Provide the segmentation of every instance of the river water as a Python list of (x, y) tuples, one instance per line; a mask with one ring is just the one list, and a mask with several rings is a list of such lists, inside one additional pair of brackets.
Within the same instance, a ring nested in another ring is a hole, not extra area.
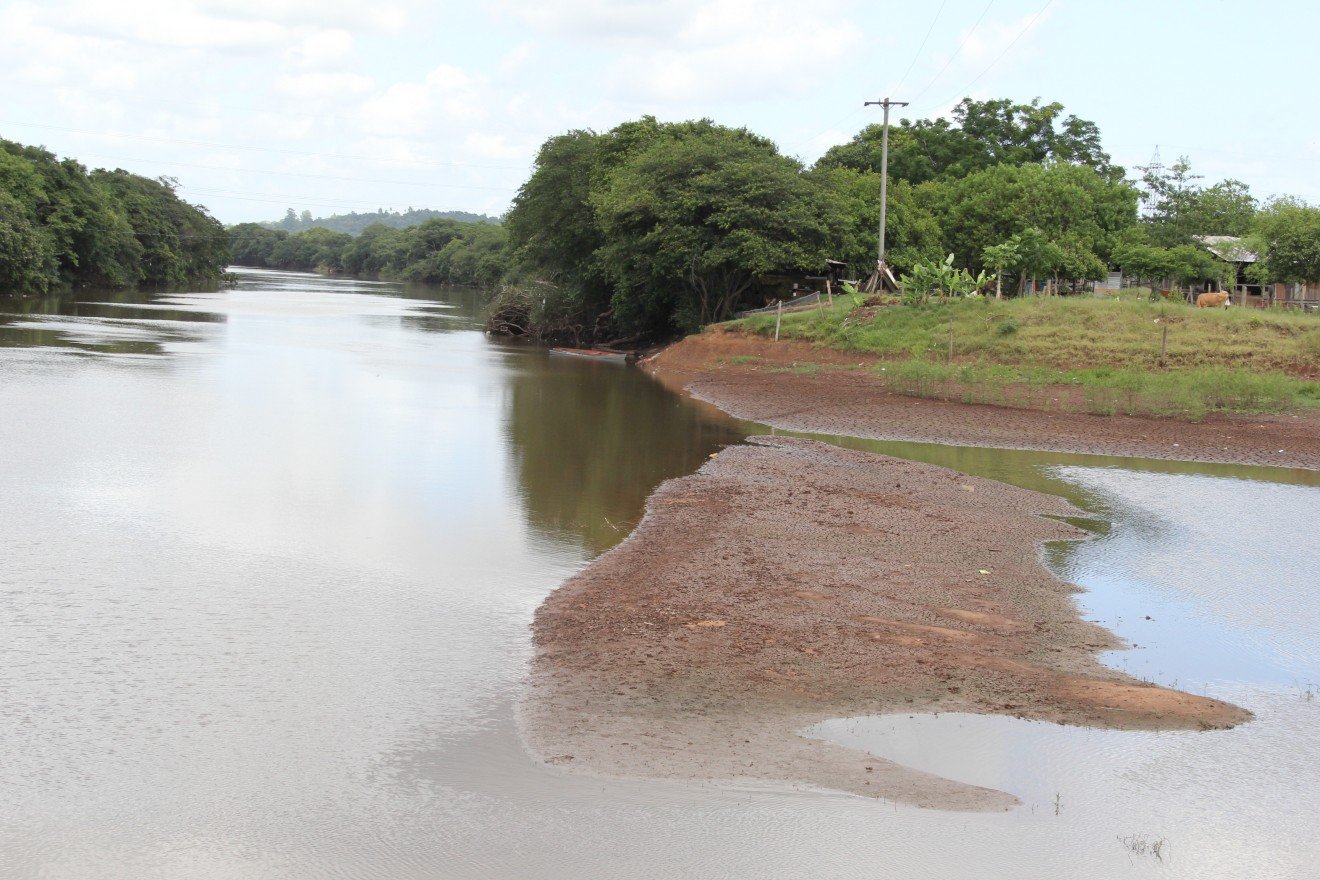
[(947, 877), (1313, 877), (1320, 857), (1314, 830), (1320, 823), (1320, 563), (1320, 481), (1315, 473), (840, 440), (1067, 495), (1094, 515), (1097, 540), (1047, 549), (1048, 564), (1084, 587), (1083, 610), (1140, 645), (1106, 659), (1138, 676), (1242, 702), (1258, 719), (1232, 732), (1125, 735), (982, 717), (839, 719), (811, 732), (1019, 795), (1025, 806), (1004, 816), (949, 815), (827, 793), (589, 778), (534, 764), (522, 750), (513, 721), (535, 608), (550, 590), (628, 533), (652, 488), (754, 430), (688, 404), (631, 369), (576, 362), (482, 336), (476, 294), (244, 269), (235, 290), (154, 295), (81, 292), (71, 297), (0, 303), (0, 870), (6, 878)]

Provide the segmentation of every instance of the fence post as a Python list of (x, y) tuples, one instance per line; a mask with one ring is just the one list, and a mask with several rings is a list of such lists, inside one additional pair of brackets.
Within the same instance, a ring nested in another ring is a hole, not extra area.
[(782, 316), (783, 301), (782, 299), (778, 301), (776, 316), (776, 323), (774, 340), (776, 343), (779, 341)]

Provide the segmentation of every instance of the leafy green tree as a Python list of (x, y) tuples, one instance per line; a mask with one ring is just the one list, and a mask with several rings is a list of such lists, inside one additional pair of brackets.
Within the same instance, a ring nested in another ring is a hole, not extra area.
[(551, 315), (541, 316), (553, 323), (584, 323), (607, 311), (612, 291), (609, 280), (597, 262), (597, 251), (605, 244), (591, 199), (607, 136), (580, 130), (550, 138), (539, 149), (532, 175), (521, 187), (506, 218), (511, 251), (527, 272), (552, 284)]
[(269, 229), (257, 223), (243, 223), (228, 227), (232, 260), (237, 265), (261, 268), (274, 267), (273, 256), (276, 249), (288, 236), (284, 231)]
[(1248, 185), (1239, 180), (1228, 179), (1197, 192), (1186, 207), (1184, 214), (1185, 225), (1195, 235), (1220, 235), (1245, 236), (1250, 233), (1258, 207), (1257, 200), (1251, 195)]
[(202, 210), (178, 200), (171, 185), (122, 172), (90, 172), (75, 160), (59, 159), (46, 150), (0, 139), (0, 190), (6, 197), (3, 209), (7, 259), (30, 261), (22, 267), (12, 263), (4, 272), (13, 288), (25, 292), (39, 291), (61, 283), (125, 287), (141, 282), (190, 281), (216, 277), (228, 258), (227, 238), (219, 225)]
[(177, 182), (169, 178), (152, 180), (121, 170), (92, 172), (92, 180), (121, 205), (141, 249), (139, 280), (150, 283), (179, 284), (218, 278), (229, 258), (229, 237), (221, 224), (203, 210), (179, 199), (176, 193)]
[(4, 191), (0, 191), (0, 295), (45, 293), (58, 278), (58, 263), (52, 238), (44, 233), (21, 202)]
[(822, 191), (811, 183), (795, 160), (778, 154), (771, 142), (744, 131), (702, 124), (671, 131), (615, 168), (592, 198), (605, 244), (599, 251), (599, 263), (615, 286), (611, 304), (621, 329), (638, 333), (689, 329), (727, 317), (759, 275), (823, 264), (832, 238)]
[(1135, 240), (1116, 246), (1113, 256), (1114, 262), (1121, 267), (1125, 273), (1138, 280), (1147, 282), (1153, 289), (1162, 287), (1166, 282), (1188, 285), (1204, 281), (1216, 281), (1222, 283), (1227, 267), (1202, 248), (1194, 245), (1180, 245), (1169, 248), (1150, 245)]
[[(890, 177), (915, 183), (955, 178), (999, 164), (1017, 165), (1052, 161), (1090, 166), (1106, 177), (1122, 177), (1122, 171), (1113, 167), (1109, 156), (1101, 148), (1099, 131), (1095, 124), (1072, 115), (1064, 117), (1062, 103), (1041, 104), (1039, 98), (1026, 105), (1005, 99), (981, 101), (966, 98), (953, 110), (953, 119), (903, 121), (891, 130)], [(819, 167), (844, 167), (862, 171), (880, 172), (882, 125), (868, 125), (851, 142), (831, 148), (817, 163)]]
[(982, 265), (994, 271), (996, 284), (995, 299), (1002, 299), (1002, 280), (1005, 272), (1019, 270), (1022, 265), (1022, 256), (1016, 240), (1011, 239), (1000, 244), (986, 246), (982, 253)]
[(1258, 280), (1265, 282), (1308, 283), (1320, 281), (1320, 208), (1294, 199), (1277, 199), (1270, 203), (1255, 219), (1251, 244), (1257, 248), (1261, 258), (1253, 273)]
[(1042, 243), (1038, 247), (1036, 232), (1020, 240), (1020, 264), (1015, 268), (1034, 278), (1046, 277), (1058, 270), (1069, 281), (1101, 276), (1114, 241), (1136, 223), (1137, 193), (1130, 185), (1109, 179), (1091, 167), (1056, 163), (1045, 165), (995, 166), (952, 181), (932, 181), (917, 188), (918, 199), (933, 215), (943, 233), (944, 248), (967, 259), (974, 270), (982, 267), (986, 249), (1036, 230)]
[[(874, 267), (877, 255), (881, 181), (878, 174), (841, 167), (815, 168), (807, 174), (809, 180), (822, 189), (828, 205), (829, 218), (837, 236), (831, 256), (864, 273)], [(906, 272), (919, 262), (937, 259), (943, 253), (940, 229), (932, 216), (918, 204), (914, 187), (905, 181), (892, 181), (888, 191), (886, 260), (895, 273)]]

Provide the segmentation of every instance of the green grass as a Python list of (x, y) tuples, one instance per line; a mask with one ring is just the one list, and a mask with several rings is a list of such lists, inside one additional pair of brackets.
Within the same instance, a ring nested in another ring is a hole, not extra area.
[[(807, 340), (824, 346), (876, 355), (884, 360), (879, 371), (894, 390), (910, 395), (1004, 405), (1167, 416), (1198, 419), (1211, 412), (1270, 412), (1320, 405), (1320, 316), (1258, 309), (1200, 310), (1183, 304), (1076, 297), (1027, 298), (1008, 300), (962, 300), (856, 310), (848, 300), (829, 309), (784, 315), (780, 338)], [(752, 332), (773, 335), (774, 316), (755, 316), (735, 323)], [(1161, 335), (1168, 328), (1167, 355), (1161, 365)]]

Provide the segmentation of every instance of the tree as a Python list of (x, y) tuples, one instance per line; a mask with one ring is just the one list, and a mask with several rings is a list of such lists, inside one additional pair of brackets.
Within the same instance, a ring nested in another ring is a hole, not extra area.
[(1262, 282), (1306, 283), (1320, 281), (1320, 208), (1292, 199), (1275, 199), (1256, 217), (1251, 243), (1258, 249), (1261, 259), (1252, 273)]
[(592, 200), (605, 243), (600, 250), (600, 263), (615, 287), (611, 303), (622, 330), (638, 333), (693, 329), (701, 324), (726, 318), (759, 275), (822, 264), (831, 240), (826, 203), (819, 188), (811, 184), (796, 161), (778, 154), (771, 142), (745, 131), (704, 124), (669, 131), (613, 170)]
[(1255, 215), (1258, 209), (1257, 201), (1250, 193), (1248, 185), (1239, 180), (1228, 179), (1195, 193), (1184, 210), (1185, 226), (1196, 235), (1220, 235), (1245, 236), (1250, 233)]
[(590, 198), (607, 137), (584, 129), (549, 138), (539, 149), (532, 175), (521, 187), (506, 218), (511, 251), (523, 270), (553, 284), (557, 295), (549, 303), (553, 316), (541, 315), (545, 323), (592, 324), (595, 316), (607, 311), (611, 292), (610, 284), (597, 262), (597, 251), (604, 243)]
[[(999, 164), (1017, 165), (1050, 162), (1086, 165), (1108, 178), (1121, 179), (1123, 170), (1112, 167), (1110, 157), (1101, 148), (1099, 130), (1095, 124), (1072, 115), (1064, 117), (1062, 103), (1041, 104), (1039, 98), (1025, 105), (1007, 99), (978, 101), (966, 97), (953, 111), (953, 120), (903, 120), (891, 130), (890, 173), (894, 179), (920, 183), (931, 180), (952, 179)], [(848, 143), (831, 148), (817, 163), (819, 168), (844, 167), (860, 171), (880, 172), (882, 125), (869, 125)]]
[(216, 277), (228, 259), (227, 239), (221, 226), (203, 210), (176, 198), (172, 182), (153, 181), (125, 172), (89, 171), (71, 159), (60, 160), (47, 150), (0, 139), (0, 190), (6, 197), (0, 212), (8, 266), (2, 271), (8, 285), (20, 292), (37, 292), (61, 283), (125, 287), (141, 282), (182, 282)]
[(996, 287), (995, 298), (1002, 299), (1002, 277), (1005, 272), (1011, 270), (1017, 271), (1021, 266), (1022, 257), (1016, 240), (1012, 239), (997, 245), (991, 245), (984, 248), (982, 255), (982, 264), (995, 272)]
[[(832, 257), (855, 267), (873, 267), (877, 255), (880, 206), (880, 174), (841, 167), (813, 169), (807, 177), (823, 191), (831, 221), (837, 230)], [(944, 252), (939, 226), (933, 217), (918, 204), (914, 187), (905, 181), (893, 181), (888, 190), (887, 243), (886, 260), (896, 273), (906, 272), (919, 262), (939, 259)]]
[(1202, 248), (1194, 245), (1180, 245), (1170, 248), (1155, 246), (1134, 240), (1122, 244), (1115, 248), (1113, 259), (1129, 275), (1138, 280), (1145, 281), (1154, 289), (1161, 287), (1167, 280), (1183, 286), (1203, 281), (1214, 280), (1222, 283), (1227, 267)]
[[(917, 188), (918, 201), (932, 213), (943, 232), (944, 248), (966, 259), (974, 270), (981, 268), (986, 249), (1019, 237), (1020, 256), (1025, 262), (1016, 267), (1031, 277), (1044, 277), (1060, 270), (1071, 281), (1103, 276), (1104, 264), (1117, 237), (1136, 223), (1137, 192), (1124, 182), (1114, 181), (1087, 166), (1053, 163), (1045, 165), (994, 166), (953, 181), (931, 181)], [(1056, 250), (1043, 250), (1048, 243)]]
[(5, 192), (0, 191), (0, 295), (44, 293), (58, 277), (58, 266), (53, 241), (39, 227), (23, 204)]

